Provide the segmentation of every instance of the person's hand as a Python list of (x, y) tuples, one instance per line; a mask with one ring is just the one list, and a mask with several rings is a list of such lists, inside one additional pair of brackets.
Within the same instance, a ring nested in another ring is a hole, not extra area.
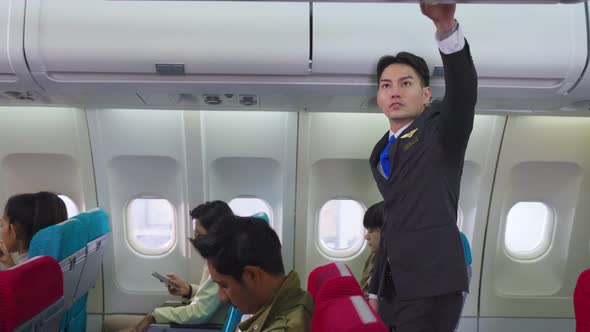
[(0, 240), (0, 262), (7, 268), (8, 268), (13, 266), (17, 264), (15, 263), (11, 255), (3, 241)]
[(135, 332), (143, 332), (147, 330), (148, 329), (150, 325), (155, 323), (155, 319), (154, 318), (151, 314), (147, 314), (138, 324), (133, 330)]
[(370, 306), (374, 309), (375, 312), (378, 312), (378, 299), (369, 299), (368, 301)]
[(420, 7), (423, 14), (431, 19), (439, 32), (448, 32), (452, 30), (454, 26), (454, 17), (456, 9), (456, 4), (427, 4), (421, 3)]
[(190, 297), (193, 294), (189, 294), (190, 290), (191, 292), (190, 285), (181, 278), (177, 276), (174, 274), (167, 274), (166, 276), (168, 277), (173, 284), (177, 286), (178, 287), (170, 286), (168, 285), (167, 287), (170, 294), (180, 296)]

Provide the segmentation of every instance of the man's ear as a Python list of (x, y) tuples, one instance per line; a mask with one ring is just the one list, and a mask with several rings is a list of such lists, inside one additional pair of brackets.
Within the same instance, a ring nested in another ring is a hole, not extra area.
[(255, 283), (261, 280), (261, 270), (260, 268), (256, 266), (246, 265), (243, 269), (243, 271), (242, 278), (245, 283), (247, 282), (251, 282)]
[(432, 91), (431, 87), (424, 87), (423, 90), (423, 103), (424, 105), (428, 105), (431, 101), (432, 95)]

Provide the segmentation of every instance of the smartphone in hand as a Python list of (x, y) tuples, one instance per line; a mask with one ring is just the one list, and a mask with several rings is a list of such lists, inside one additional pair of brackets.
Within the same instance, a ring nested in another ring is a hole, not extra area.
[(162, 275), (157, 272), (154, 271), (150, 274), (153, 276), (158, 279), (162, 282), (166, 284), (168, 286), (175, 288), (179, 288), (179, 286), (174, 283), (169, 279), (166, 277)]

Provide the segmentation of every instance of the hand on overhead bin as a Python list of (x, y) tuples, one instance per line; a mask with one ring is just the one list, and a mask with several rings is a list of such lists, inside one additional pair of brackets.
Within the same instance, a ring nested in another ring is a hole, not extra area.
[(455, 21), (454, 17), (456, 9), (456, 4), (429, 4), (421, 3), (420, 7), (423, 14), (431, 19), (439, 32), (447, 32), (451, 31), (454, 27)]
[(190, 294), (191, 290), (191, 289), (190, 285), (181, 278), (174, 274), (169, 274), (165, 275), (170, 279), (171, 282), (178, 286), (179, 287), (167, 286), (169, 293), (173, 295), (182, 296), (190, 298), (192, 294)]

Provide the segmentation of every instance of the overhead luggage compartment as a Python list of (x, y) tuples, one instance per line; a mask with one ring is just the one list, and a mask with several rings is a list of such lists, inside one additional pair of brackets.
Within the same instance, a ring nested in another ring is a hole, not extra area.
[[(432, 3), (464, 3), (499, 4), (552, 4), (563, 3), (567, 4), (584, 2), (586, 0), (431, 0)], [(346, 2), (353, 3), (393, 3), (412, 3), (427, 2), (430, 0), (312, 0), (311, 2), (318, 3), (325, 2), (338, 2), (342, 3)], [(309, 0), (253, 0), (259, 2), (274, 2), (278, 1), (297, 2), (310, 2)], [(113, 1), (136, 1), (134, 0), (110, 0)], [(204, 1), (202, 0), (184, 0), (187, 1)], [(215, 0), (218, 1), (233, 1), (231, 0)], [(165, 0), (151, 0), (154, 1), (167, 1)], [(169, 1), (179, 1), (177, 0), (166, 0)]]
[[(509, 99), (533, 100), (562, 98), (579, 80), (584, 68), (588, 54), (588, 42), (585, 7), (583, 3), (563, 5), (508, 5), (462, 4), (457, 7), (457, 17), (469, 42), (478, 73), (480, 103), (493, 107), (497, 101)], [(313, 54), (312, 75), (329, 75), (349, 76), (362, 83), (368, 76), (374, 79), (376, 63), (381, 56), (407, 50), (425, 58), (430, 67), (435, 94), (442, 94), (443, 79), (442, 63), (434, 38), (435, 26), (421, 14), (416, 4), (344, 3), (314, 3), (313, 8)], [(359, 83), (359, 91), (363, 90), (363, 84)]]
[(48, 101), (43, 96), (42, 91), (38, 85), (34, 82), (28, 70), (23, 51), (23, 40), (24, 36), (23, 29), (25, 14), (25, 1), (21, 0), (6, 0), (0, 2), (0, 102), (4, 105), (19, 104), (28, 105)]
[(240, 76), (244, 82), (250, 77), (267, 75), (300, 76), (309, 74), (310, 23), (308, 3), (264, 2), (139, 1), (71, 0), (27, 0), (25, 50), (31, 71), (36, 80), (54, 96), (67, 103), (96, 104), (108, 96), (111, 105), (149, 104), (150, 95), (141, 91), (145, 89), (161, 94), (206, 93), (201, 87), (216, 79), (231, 83), (232, 77)]

